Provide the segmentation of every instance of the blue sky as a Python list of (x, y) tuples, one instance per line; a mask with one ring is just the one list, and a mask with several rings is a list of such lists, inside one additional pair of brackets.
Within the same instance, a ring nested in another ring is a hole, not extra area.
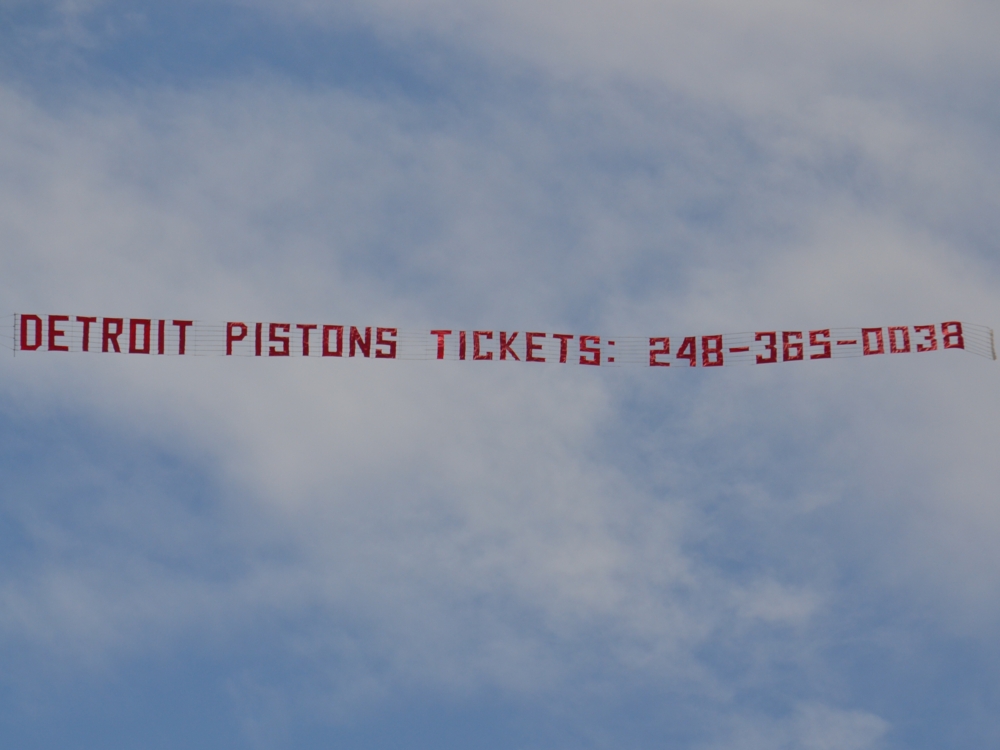
[[(1000, 740), (1000, 514), (997, 504), (1000, 399), (995, 362), (944, 351), (938, 355), (688, 372), (466, 366), (462, 363), (24, 356), (0, 358), (0, 736), (16, 748), (689, 748), (693, 750), (880, 750), (995, 746)], [(6, 311), (262, 320), (334, 319), (423, 327), (691, 333), (964, 320), (995, 326), (1000, 298), (997, 8), (992, 3), (728, 2), (308, 2), (0, 2), (0, 288)]]

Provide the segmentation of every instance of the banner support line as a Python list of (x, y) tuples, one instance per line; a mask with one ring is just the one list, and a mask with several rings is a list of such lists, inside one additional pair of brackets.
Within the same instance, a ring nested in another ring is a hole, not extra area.
[[(604, 336), (534, 331), (442, 329), (411, 331), (392, 326), (246, 321), (209, 322), (186, 319), (13, 314), (10, 347), (15, 351), (80, 352), (241, 356), (459, 360), (552, 363), (618, 367), (625, 365), (677, 368), (812, 361), (957, 349), (996, 361), (995, 333), (991, 327), (955, 320), (916, 325), (751, 331), (699, 335)], [(0, 334), (0, 346), (8, 346), (6, 336)]]

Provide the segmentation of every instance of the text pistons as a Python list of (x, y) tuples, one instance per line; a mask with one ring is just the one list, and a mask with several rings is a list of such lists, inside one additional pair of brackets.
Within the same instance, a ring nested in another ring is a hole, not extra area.
[(888, 354), (920, 353), (948, 349), (967, 349), (986, 356), (994, 356), (992, 332), (984, 327), (953, 321), (932, 324), (853, 328), (827, 328), (681, 336), (606, 336), (532, 331), (435, 329), (411, 332), (394, 327), (340, 324), (230, 321), (215, 324), (196, 320), (24, 314), (15, 317), (16, 350), (27, 351), (122, 353), (144, 355), (214, 355), (256, 357), (330, 357), (334, 358), (495, 361), (574, 364), (589, 366), (714, 367), (735, 364), (766, 364)]

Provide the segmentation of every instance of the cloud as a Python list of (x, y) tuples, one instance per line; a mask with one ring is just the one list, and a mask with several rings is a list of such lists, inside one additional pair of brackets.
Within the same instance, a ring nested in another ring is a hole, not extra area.
[(849, 748), (853, 750), (863, 750), (885, 746), (881, 742), (889, 728), (886, 722), (874, 715), (860, 711), (846, 711), (819, 704), (803, 704), (798, 706), (792, 715), (782, 721), (764, 722), (753, 719), (738, 722), (732, 737), (719, 744), (712, 744), (707, 747), (728, 748), (746, 750), (757, 748), (793, 748), (805, 750), (823, 750), (835, 748)]
[(891, 90), (879, 83), (912, 82), (914, 76), (925, 76), (937, 83), (956, 71), (985, 73), (997, 55), (985, 31), (996, 10), (985, 2), (962, 2), (944, 8), (933, 3), (816, 3), (804, 8), (780, 2), (745, 4), (729, 2), (696, 3), (685, 1), (654, 3), (639, 0), (611, 5), (602, 2), (530, 4), (489, 2), (459, 3), (448, 0), (418, 3), (380, 2), (349, 5), (308, 1), (280, 4), (253, 0), (240, 4), (265, 10), (286, 21), (296, 17), (315, 23), (341, 23), (357, 17), (399, 40), (420, 32), (478, 48), (506, 62), (515, 57), (561, 76), (621, 76), (655, 80), (706, 97), (722, 96), (755, 108), (795, 94), (807, 100), (826, 93), (841, 80), (883, 96)]
[[(183, 360), (19, 355), (1, 366), (8, 435), (23, 430), (39, 470), (14, 462), (4, 511), (19, 535), (0, 583), (0, 629), (26, 652), (76, 670), (111, 669), (154, 651), (181, 655), (230, 648), (229, 690), (266, 743), (279, 745), (294, 704), (345, 722), (408, 691), (547, 703), (580, 721), (588, 743), (600, 746), (593, 706), (638, 692), (696, 707), (688, 747), (877, 747), (904, 709), (865, 693), (870, 672), (835, 655), (861, 641), (900, 682), (910, 674), (902, 664), (960, 634), (986, 649), (998, 615), (989, 593), (1000, 575), (989, 446), (996, 444), (992, 364), (945, 351), (927, 359), (893, 357), (705, 373), (463, 367), (450, 363)], [(902, 32), (877, 45), (891, 11), (757, 6), (755, 17), (734, 6), (456, 6), (444, 3), (412, 10), (385, 3), (351, 12), (403, 46), (428, 32), (448, 55), (463, 44), (508, 76), (536, 65), (534, 82), (502, 83), (465, 101), (303, 84), (273, 71), (116, 93), (96, 86), (55, 104), (11, 84), (0, 89), (0, 209), (0, 291), (16, 311), (371, 321), (411, 326), (564, 326), (607, 333), (935, 321), (954, 316), (987, 322), (996, 302), (996, 264), (983, 240), (995, 229), (995, 136), (975, 117), (962, 118), (955, 138), (945, 115), (908, 95), (871, 93), (850, 66), (874, 59), (878, 82), (930, 68), (961, 72), (995, 53), (968, 30), (967, 9), (914, 8)], [(346, 23), (320, 6), (297, 6), (304, 18)], [(296, 663), (301, 680), (276, 677), (271, 661)]]

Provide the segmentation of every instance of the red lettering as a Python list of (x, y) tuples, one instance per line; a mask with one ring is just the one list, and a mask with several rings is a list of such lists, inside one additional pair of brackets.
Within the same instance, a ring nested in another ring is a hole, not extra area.
[(56, 344), (56, 339), (65, 335), (65, 331), (56, 328), (56, 324), (60, 322), (64, 322), (69, 320), (69, 316), (57, 315), (48, 315), (48, 351), (69, 351), (69, 346)]
[(680, 348), (675, 358), (682, 359), (687, 359), (691, 367), (695, 367), (697, 362), (697, 358), (696, 337), (685, 337)]
[(773, 331), (771, 332), (756, 332), (755, 337), (755, 342), (760, 342), (767, 339), (767, 343), (765, 343), (765, 350), (771, 354), (766, 358), (759, 354), (756, 357), (756, 364), (775, 363), (778, 361), (777, 356), (777, 333)]
[(493, 360), (493, 352), (488, 352), (485, 354), (481, 354), (480, 336), (488, 339), (492, 339), (493, 335), (492, 331), (473, 331), (473, 360)]
[[(888, 333), (890, 353), (907, 353), (911, 352), (909, 331), (907, 326), (888, 327)], [(897, 340), (896, 333), (901, 333), (901, 343), (897, 346)]]
[(269, 345), (268, 356), (290, 356), (290, 337), (286, 336), (277, 336), (279, 330), (284, 333), (290, 333), (291, 324), (275, 323), (269, 323), (269, 343), (279, 343), (282, 345), (281, 350)]
[(566, 363), (568, 358), (568, 341), (573, 339), (574, 335), (564, 334), (553, 334), (553, 338), (560, 340), (560, 354), (559, 363)]
[[(113, 347), (115, 352), (120, 353), (121, 351), (118, 340), (118, 336), (123, 332), (124, 320), (120, 318), (103, 318), (102, 322), (103, 326), (102, 348), (102, 352), (109, 353), (109, 342)], [(113, 323), (115, 327), (113, 334), (110, 330)]]
[(82, 337), (82, 351), (86, 352), (89, 351), (90, 324), (96, 323), (97, 319), (96, 317), (83, 317), (79, 316), (75, 319), (83, 324)]
[(464, 330), (459, 332), (459, 360), (465, 360), (466, 358), (467, 344), (466, 333)]
[(297, 324), (296, 327), (302, 331), (302, 356), (310, 356), (310, 351), (309, 332), (317, 328), (318, 326), (314, 324)]
[(437, 336), (437, 359), (443, 359), (445, 351), (445, 336), (449, 335), (453, 332), (449, 330), (432, 330), (430, 333)]
[[(343, 338), (344, 326), (340, 325), (324, 325), (322, 329), (323, 349), (322, 356), (328, 356), (341, 357), (343, 354)], [(337, 343), (337, 347), (335, 351), (331, 351), (329, 347), (329, 340), (330, 332), (335, 330), (337, 332), (336, 337)]]
[(937, 344), (936, 329), (936, 325), (919, 325), (914, 327), (915, 334), (924, 333), (924, 340), (916, 342), (916, 352), (936, 351), (938, 347)]
[[(670, 352), (670, 341), (669, 337), (650, 337), (649, 344), (651, 348), (649, 354), (649, 366), (659, 366), (670, 367), (670, 362), (662, 362), (658, 360), (658, 355), (668, 355)], [(658, 344), (662, 345), (660, 349), (652, 348)]]
[(957, 321), (941, 323), (943, 346), (944, 349), (953, 348), (965, 349), (962, 323)]
[(723, 335), (702, 336), (702, 364), (704, 367), (723, 366)]
[(158, 354), (162, 356), (165, 352), (165, 320), (158, 320)]
[[(226, 341), (226, 355), (232, 355), (232, 346), (233, 342), (244, 340), (248, 332), (247, 326), (242, 322), (227, 322)], [(234, 336), (234, 331), (238, 329), (240, 334)]]
[(543, 357), (535, 357), (534, 352), (542, 349), (543, 345), (534, 343), (534, 338), (542, 338), (546, 337), (546, 333), (530, 332), (526, 332), (526, 357), (525, 361), (530, 362), (544, 362), (547, 360)]
[[(397, 343), (395, 339), (385, 339), (383, 335), (388, 334), (395, 338), (398, 334), (397, 328), (376, 328), (376, 349), (375, 358), (396, 358), (396, 349)], [(379, 345), (388, 347), (388, 351), (383, 352), (378, 349)]]
[(178, 354), (182, 355), (186, 354), (186, 328), (193, 325), (193, 321), (187, 320), (173, 320), (172, 323), (179, 328), (179, 337)]
[[(579, 340), (579, 348), (581, 355), (579, 358), (579, 364), (598, 366), (601, 364), (601, 352), (599, 348), (588, 346), (588, 341), (598, 345), (600, 344), (600, 336), (581, 336)], [(582, 355), (587, 354), (593, 355), (589, 358)]]
[(804, 360), (804, 346), (802, 342), (803, 334), (799, 331), (782, 331), (783, 351), (783, 362)]
[[(863, 328), (861, 331), (862, 335), (863, 349), (863, 355), (869, 355), (884, 354), (884, 346), (883, 333), (881, 328)], [(875, 339), (877, 343), (877, 349), (871, 348), (871, 334), (875, 334)]]
[(360, 349), (364, 357), (370, 357), (371, 339), (371, 327), (366, 327), (364, 339), (361, 338), (360, 332), (355, 326), (351, 326), (349, 340), (349, 357), (355, 357), (356, 347)]
[[(831, 350), (830, 331), (829, 329), (814, 330), (809, 332), (809, 342), (811, 347), (819, 346), (823, 346), (823, 352), (816, 354), (810, 354), (810, 360), (829, 358), (832, 356)], [(820, 340), (820, 336), (826, 337)]]
[(500, 360), (505, 360), (508, 353), (516, 360), (520, 362), (520, 359), (516, 353), (510, 347), (514, 340), (517, 336), (519, 332), (514, 332), (508, 340), (506, 332), (500, 331)]
[(255, 356), (262, 356), (262, 322), (257, 322), (255, 326)]
[[(42, 322), (41, 318), (36, 315), (21, 315), (20, 337), (21, 349), (34, 351), (40, 347), (43, 341)], [(29, 321), (34, 321), (34, 344), (27, 344), (29, 328)]]
[[(129, 324), (129, 353), (149, 354), (151, 349), (151, 320), (147, 319), (130, 319)], [(143, 348), (137, 347), (137, 335), (139, 326), (143, 328)]]

